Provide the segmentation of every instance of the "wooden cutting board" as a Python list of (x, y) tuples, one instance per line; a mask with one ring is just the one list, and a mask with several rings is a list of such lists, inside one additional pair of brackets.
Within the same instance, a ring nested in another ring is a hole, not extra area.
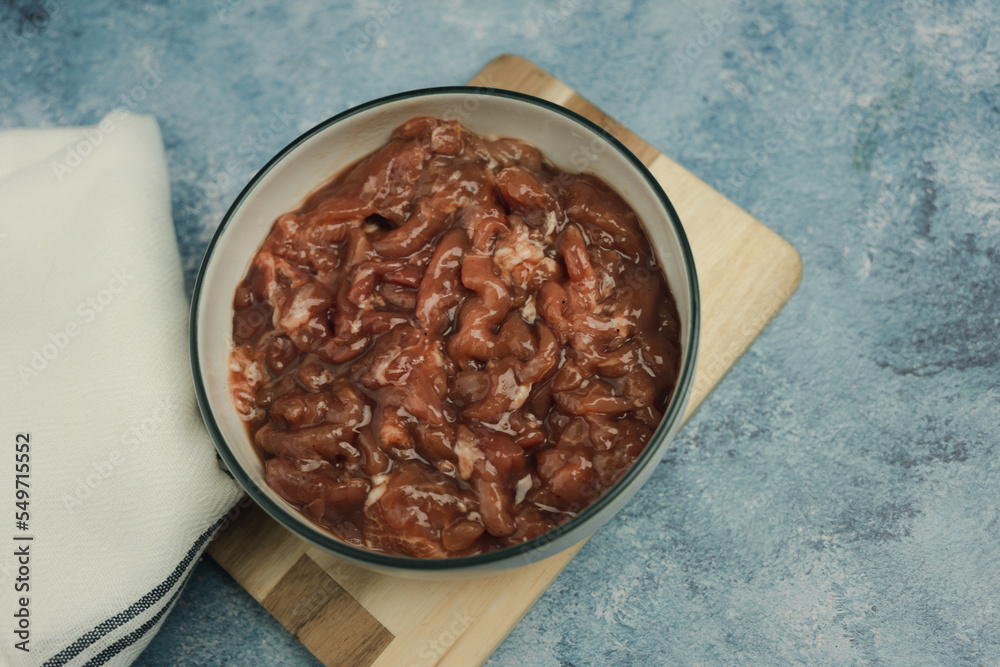
[[(402, 665), (478, 665), (485, 661), (581, 548), (583, 543), (544, 561), (504, 574), (461, 582), (422, 582), (375, 574), (351, 565), (303, 542), (249, 502), (209, 547), (209, 554), (324, 664), (398, 667)], [(701, 292), (702, 314), (701, 346), (692, 396), (685, 415), (687, 419), (793, 294), (801, 278), (801, 257), (788, 243), (695, 176), (621, 126), (542, 69), (518, 56), (502, 55), (490, 63), (469, 83), (518, 91), (550, 100), (590, 118), (620, 139), (650, 168), (675, 206), (693, 249)]]

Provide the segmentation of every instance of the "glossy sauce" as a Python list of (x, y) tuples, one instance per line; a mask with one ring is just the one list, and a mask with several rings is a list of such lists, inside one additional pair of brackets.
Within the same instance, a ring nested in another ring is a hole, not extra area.
[(388, 143), (314, 192), (301, 207), (278, 218), (235, 294), (230, 391), (266, 466), (266, 482), (280, 495), (347, 543), (385, 553), (431, 558), (471, 555), (518, 544), (543, 534), (578, 513), (618, 479), (646, 446), (675, 385), (680, 359), (678, 312), (636, 214), (608, 185), (592, 175), (565, 172), (546, 161), (535, 147), (514, 139), (479, 137), (452, 120), (416, 117), (397, 128)]

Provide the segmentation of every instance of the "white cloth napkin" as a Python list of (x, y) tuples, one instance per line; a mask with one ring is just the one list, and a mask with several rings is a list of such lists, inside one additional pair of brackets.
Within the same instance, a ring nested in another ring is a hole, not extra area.
[[(238, 487), (220, 469), (196, 404), (188, 354), (188, 308), (171, 215), (168, 174), (159, 128), (153, 118), (114, 112), (92, 128), (0, 130), (0, 540), (0, 663), (14, 665), (129, 664), (156, 633), (225, 513), (241, 496)], [(16, 465), (28, 462), (26, 505), (17, 508)], [(26, 530), (17, 526), (18, 513), (27, 510)], [(16, 634), (27, 612), (27, 635)], [(16, 647), (27, 636), (27, 653)]]

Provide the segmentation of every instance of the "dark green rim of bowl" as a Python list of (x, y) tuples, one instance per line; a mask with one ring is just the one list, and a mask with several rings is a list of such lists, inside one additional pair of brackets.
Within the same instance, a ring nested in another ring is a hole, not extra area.
[[(220, 456), (235, 479), (257, 504), (282, 525), (307, 541), (331, 552), (352, 560), (390, 569), (433, 572), (461, 571), (485, 565), (523, 558), (526, 564), (538, 560), (530, 558), (533, 552), (558, 539), (599, 514), (627, 488), (650, 463), (662, 440), (681, 417), (692, 387), (700, 333), (700, 297), (692, 252), (676, 211), (660, 185), (642, 162), (626, 147), (602, 127), (574, 112), (546, 100), (517, 92), (484, 87), (451, 86), (419, 89), (383, 97), (342, 112), (313, 127), (288, 144), (263, 167), (242, 190), (225, 215), (206, 251), (194, 286), (189, 335), (193, 376), (199, 407)], [(207, 267), (212, 259), (216, 245), (226, 228), (249, 194), (272, 168), (307, 140), (345, 119), (377, 107), (404, 100), (438, 95), (477, 95), (507, 98), (541, 107), (564, 116), (597, 134), (629, 161), (652, 189), (667, 213), (679, 242), (690, 287), (691, 321), (685, 349), (688, 353), (678, 375), (676, 386), (663, 418), (642, 453), (619, 480), (603, 494), (574, 517), (545, 534), (521, 544), (479, 555), (439, 559), (429, 559), (383, 554), (350, 545), (336, 538), (320, 526), (312, 524), (311, 529), (287, 516), (289, 509), (278, 505), (249, 477), (236, 460), (217, 423), (202, 379), (198, 351), (198, 311)]]

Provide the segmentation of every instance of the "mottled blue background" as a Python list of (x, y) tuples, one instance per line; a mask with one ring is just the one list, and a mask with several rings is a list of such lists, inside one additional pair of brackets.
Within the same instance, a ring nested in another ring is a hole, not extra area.
[[(0, 127), (94, 123), (117, 105), (157, 116), (166, 142), (177, 231), (189, 286), (211, 234), (239, 189), (266, 159), (303, 130), (357, 103), (410, 88), (463, 83), (493, 57), (507, 50), (533, 59), (788, 239), (804, 256), (804, 278), (796, 296), (689, 423), (651, 480), (624, 512), (597, 534), (491, 659), (492, 665), (692, 664), (1000, 664), (1000, 450), (1000, 342), (1000, 34), (997, 2), (768, 1), (759, 3), (564, 0), (560, 2), (402, 2), (402, 10), (363, 49), (354, 50), (355, 37), (389, 2), (231, 0), (128, 3), (6, 0), (0, 4)], [(309, 665), (315, 660), (214, 564), (206, 560), (139, 665)]]

